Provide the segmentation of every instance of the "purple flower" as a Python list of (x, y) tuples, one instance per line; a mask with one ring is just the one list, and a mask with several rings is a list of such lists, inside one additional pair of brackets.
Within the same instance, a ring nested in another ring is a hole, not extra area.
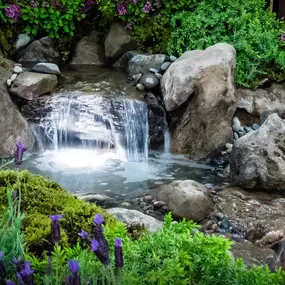
[(122, 240), (120, 238), (116, 238), (115, 241), (115, 264), (116, 268), (122, 268), (123, 266), (123, 259), (122, 244)]
[(104, 244), (102, 248), (97, 240), (92, 240), (91, 243), (91, 251), (95, 253), (95, 254), (102, 264), (107, 265), (110, 263), (109, 256), (109, 252), (108, 248), (104, 247)]
[(77, 261), (69, 260), (68, 266), (70, 271), (70, 272), (74, 274), (74, 273), (78, 273), (80, 269), (80, 266), (79, 261)]
[(13, 19), (14, 22), (17, 22), (18, 20), (22, 15), (20, 6), (16, 4), (10, 4), (9, 6), (5, 8), (5, 13), (7, 17)]
[(62, 215), (52, 215), (54, 216), (50, 216), (51, 222), (52, 220), (51, 225), (52, 239), (53, 243), (57, 244), (58, 242), (59, 244), (60, 238), (60, 225), (59, 221), (62, 217)]
[(16, 257), (18, 258), (14, 257), (12, 260), (13, 264), (16, 265), (16, 271), (19, 272), (24, 268), (24, 264), (23, 261), (22, 261), (20, 256)]
[(0, 261), (1, 261), (4, 255), (4, 254), (1, 250), (0, 255)]
[(281, 41), (285, 41), (285, 34), (284, 32), (281, 36)]
[(6, 280), (6, 285), (17, 285), (15, 283), (10, 280)]
[(21, 141), (19, 141), (16, 145), (15, 161), (16, 165), (21, 165), (23, 157), (24, 152), (28, 150), (27, 149)]
[(34, 0), (32, 0), (30, 6), (34, 8), (38, 7), (38, 1)]
[(104, 219), (101, 214), (96, 214), (94, 218), (94, 223), (98, 225), (99, 226), (101, 226), (104, 221)]
[(83, 6), (82, 10), (81, 8), (81, 13), (86, 14), (91, 10), (92, 10), (92, 9), (95, 5), (96, 4), (94, 0), (85, 0)]
[(12, 260), (13, 264), (18, 265), (21, 261), (21, 257), (19, 256), (16, 258), (15, 256)]
[(29, 261), (25, 261), (24, 266), (24, 270), (23, 268), (20, 272), (20, 274), (25, 285), (33, 285), (34, 283), (34, 278), (33, 273), (34, 275), (34, 270), (32, 270), (30, 266), (30, 262)]
[(66, 284), (71, 285), (80, 285), (81, 283), (80, 277), (78, 273), (79, 273), (80, 267), (80, 265), (78, 261), (69, 260), (68, 266), (70, 271), (72, 274), (68, 276), (67, 276), (66, 280)]
[(122, 3), (117, 3), (117, 10), (119, 14), (119, 15), (123, 15), (127, 14), (128, 10), (127, 12), (127, 5)]
[(13, 190), (12, 195), (14, 201), (18, 200), (17, 199), (17, 190)]
[(133, 4), (136, 5), (138, 4), (139, 0), (133, 0)]
[(88, 233), (86, 231), (82, 230), (81, 231), (81, 232), (77, 234), (83, 239), (86, 239), (88, 237)]
[(25, 284), (21, 275), (18, 271), (16, 274), (18, 281), (18, 285), (25, 285)]
[(144, 12), (142, 13), (149, 13), (151, 11), (152, 5), (150, 1), (147, 1), (145, 4), (145, 5), (142, 11)]

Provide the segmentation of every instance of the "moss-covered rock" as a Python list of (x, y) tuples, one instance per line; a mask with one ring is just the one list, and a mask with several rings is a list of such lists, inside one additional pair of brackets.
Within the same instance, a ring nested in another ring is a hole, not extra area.
[(7, 187), (17, 190), (21, 193), (21, 210), (25, 215), (23, 225), (23, 229), (27, 246), (29, 251), (37, 255), (41, 255), (44, 250), (49, 250), (52, 248), (50, 222), (49, 215), (62, 214), (61, 226), (62, 230), (61, 244), (65, 246), (74, 245), (79, 239), (78, 233), (83, 229), (87, 231), (91, 231), (92, 222), (93, 218), (96, 213), (101, 213), (110, 227), (114, 226), (118, 223), (112, 216), (108, 214), (101, 208), (96, 205), (81, 201), (75, 198), (56, 183), (37, 175), (33, 175), (27, 171), (18, 172), (11, 170), (4, 170), (0, 172), (0, 213), (7, 208)]

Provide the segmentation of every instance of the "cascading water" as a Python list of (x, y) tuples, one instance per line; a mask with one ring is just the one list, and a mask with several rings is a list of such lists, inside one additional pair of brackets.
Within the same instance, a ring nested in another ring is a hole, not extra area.
[(113, 149), (122, 158), (126, 161), (147, 161), (148, 155), (148, 129), (147, 106), (141, 101), (125, 99), (108, 99), (95, 95), (87, 95), (77, 94), (73, 92), (68, 94), (57, 94), (56, 96), (39, 99), (34, 109), (32, 104), (25, 107), (24, 112), (29, 119), (33, 122), (33, 128), (38, 144), (42, 150), (51, 149), (60, 151), (72, 148), (87, 149), (99, 149), (108, 150)]

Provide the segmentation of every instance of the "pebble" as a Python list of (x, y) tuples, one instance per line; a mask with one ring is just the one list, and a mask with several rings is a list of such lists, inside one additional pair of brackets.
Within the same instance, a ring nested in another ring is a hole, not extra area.
[(225, 151), (229, 154), (231, 154), (232, 153), (232, 149), (228, 149)]
[(144, 202), (149, 203), (153, 200), (152, 196), (148, 195), (143, 198)]
[(161, 68), (162, 71), (166, 71), (169, 67), (171, 64), (171, 62), (166, 62), (162, 64), (160, 68)]
[(136, 81), (137, 83), (139, 81), (142, 76), (142, 74), (140, 73), (138, 74), (136, 74), (132, 76), (132, 80)]
[(153, 204), (154, 208), (157, 209), (163, 207), (165, 204), (165, 202), (161, 201), (155, 201)]
[(122, 202), (121, 205), (123, 207), (129, 208), (131, 205), (129, 202)]
[(19, 66), (15, 66), (13, 70), (14, 73), (22, 73), (23, 72), (23, 68)]
[(243, 131), (239, 131), (238, 133), (239, 137), (243, 137), (245, 134), (245, 132)]
[(240, 127), (242, 127), (238, 124), (233, 124), (232, 128), (234, 130), (232, 131), (239, 132), (240, 131)]
[(236, 125), (234, 124), (239, 125), (240, 128), (241, 125), (240, 120), (236, 117), (234, 117), (233, 120), (233, 125)]
[(144, 207), (143, 210), (144, 211), (154, 210), (154, 207), (152, 205), (148, 205)]
[(170, 56), (170, 61), (173, 62), (177, 60), (177, 57), (174, 56)]
[(143, 208), (148, 204), (145, 202), (141, 202), (140, 205), (141, 208)]
[(237, 140), (239, 139), (239, 137), (238, 133), (234, 132), (234, 139)]
[(221, 154), (223, 156), (227, 154), (227, 152), (226, 151), (222, 151)]
[(252, 127), (253, 130), (256, 130), (260, 128), (260, 125), (256, 124), (253, 124)]
[(17, 77), (17, 74), (13, 74), (10, 79), (11, 79), (12, 83)]
[(17, 67), (22, 67), (22, 64), (18, 63), (16, 63), (15, 62), (14, 67), (19, 66)]
[(158, 78), (160, 81), (162, 77), (162, 74), (158, 73), (153, 74), (157, 77), (155, 78)]
[(10, 79), (8, 79), (6, 83), (8, 87), (11, 87), (12, 83), (12, 80)]
[(233, 145), (234, 144), (228, 143), (225, 145), (226, 149), (232, 149)]
[(159, 70), (158, 70), (154, 68), (150, 68), (149, 71), (155, 74), (155, 73), (159, 73)]
[(165, 204), (162, 208), (162, 210), (164, 210), (166, 212), (170, 211), (169, 207), (166, 205)]
[(145, 90), (145, 86), (143, 84), (139, 83), (136, 85), (136, 88), (140, 91), (144, 91)]
[(224, 214), (220, 212), (217, 212), (213, 214), (214, 217), (219, 221), (220, 221), (224, 218)]
[(254, 130), (252, 128), (245, 126), (244, 128), (247, 133), (252, 132)]

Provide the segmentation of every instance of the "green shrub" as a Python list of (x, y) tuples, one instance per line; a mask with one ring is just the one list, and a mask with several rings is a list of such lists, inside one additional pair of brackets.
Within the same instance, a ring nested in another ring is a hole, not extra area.
[(284, 23), (275, 19), (275, 15), (270, 14), (269, 11), (264, 9), (265, 4), (265, 0), (243, 0), (239, 1), (225, 0), (205, 0), (200, 2), (194, 12), (179, 12), (173, 15), (171, 22), (171, 35), (168, 45), (168, 52), (171, 54), (181, 54), (187, 50), (204, 49), (219, 42), (226, 42), (231, 44), (237, 49), (237, 68), (236, 81), (240, 86), (251, 87), (260, 76), (270, 76), (275, 75), (270, 70), (278, 65), (279, 69), (275, 73), (280, 78), (280, 74), (284, 74), (285, 60), (285, 53), (281, 46), (280, 36), (284, 27)]
[(45, 250), (52, 249), (51, 239), (50, 222), (49, 215), (62, 214), (63, 216), (61, 221), (62, 231), (62, 239), (61, 244), (65, 246), (74, 245), (78, 240), (78, 234), (82, 229), (87, 230), (91, 230), (92, 220), (96, 213), (102, 213), (106, 221), (112, 227), (118, 224), (114, 218), (106, 213), (103, 209), (93, 204), (81, 201), (77, 199), (54, 182), (43, 178), (43, 177), (30, 174), (28, 171), (19, 172), (10, 170), (0, 171), (0, 213), (6, 210), (7, 206), (7, 187), (21, 191), (22, 199), (21, 206), (21, 210), (25, 215), (23, 222), (23, 230), (28, 250), (39, 255)]
[[(192, 221), (188, 222), (184, 221), (177, 223), (172, 223), (172, 217), (166, 216), (162, 230), (153, 234), (149, 234), (135, 241), (130, 240), (127, 236), (123, 238), (124, 268), (120, 271), (116, 271), (114, 267), (114, 239), (115, 235), (107, 237), (110, 249), (111, 265), (106, 267), (101, 265), (95, 255), (88, 250), (83, 250), (79, 244), (73, 248), (60, 248), (56, 247), (53, 256), (53, 270), (49, 284), (56, 284), (56, 273), (54, 269), (56, 264), (59, 266), (62, 278), (67, 274), (67, 260), (72, 259), (80, 261), (80, 275), (82, 280), (82, 284), (86, 284), (86, 280), (92, 280), (91, 284), (126, 285), (147, 285), (151, 284), (168, 285), (172, 284), (187, 285), (227, 285), (231, 284), (242, 285), (282, 285), (285, 281), (285, 274), (280, 270), (273, 274), (267, 267), (255, 267), (248, 270), (242, 260), (234, 260), (230, 252), (232, 242), (220, 236), (207, 236), (195, 230), (196, 226)], [(47, 262), (47, 255), (42, 260), (30, 255), (29, 259), (37, 273), (36, 280), (43, 280), (45, 275), (45, 270)], [(110, 276), (115, 273), (115, 282)]]

